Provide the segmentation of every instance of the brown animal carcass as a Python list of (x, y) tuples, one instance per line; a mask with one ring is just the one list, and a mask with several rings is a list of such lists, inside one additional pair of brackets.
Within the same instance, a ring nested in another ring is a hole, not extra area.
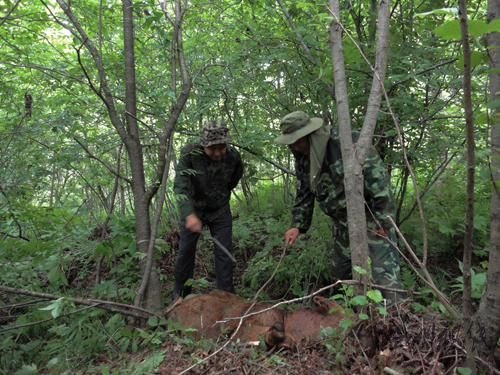
[(262, 338), (268, 347), (280, 347), (292, 349), (302, 340), (312, 340), (319, 339), (321, 328), (337, 326), (342, 318), (342, 314), (337, 312), (331, 316), (332, 309), (338, 305), (321, 296), (314, 297), (315, 309), (299, 309), (292, 312), (285, 312), (276, 308), (253, 315), (250, 313), (260, 311), (270, 307), (269, 305), (258, 303), (254, 305), (250, 302), (236, 295), (223, 291), (215, 290), (208, 294), (195, 296), (177, 301), (166, 312), (167, 318), (177, 322), (184, 328), (195, 328), (194, 336), (212, 339), (219, 337), (222, 333), (232, 334), (238, 327), (240, 321), (239, 317), (250, 314), (250, 316), (244, 318), (234, 338), (246, 343), (257, 343)]
[(321, 329), (329, 327), (337, 327), (344, 316), (342, 308), (334, 302), (318, 295), (313, 298), (314, 305), (314, 309), (300, 309), (290, 312), (285, 315), (284, 324), (285, 339), (278, 345), (283, 348), (292, 349), (296, 348), (297, 344), (302, 341), (314, 341), (320, 339)]
[[(234, 294), (214, 289), (210, 294), (199, 295), (177, 300), (172, 307), (167, 308), (166, 317), (186, 328), (195, 328), (194, 337), (213, 339), (224, 333), (233, 333), (239, 325), (240, 317), (251, 312), (259, 311), (265, 309), (269, 305), (256, 304), (249, 310), (252, 304), (248, 301)], [(234, 338), (244, 342), (254, 342), (267, 336), (266, 342), (276, 340), (271, 335), (279, 336), (283, 326), (283, 314), (281, 310), (274, 309), (245, 318)]]

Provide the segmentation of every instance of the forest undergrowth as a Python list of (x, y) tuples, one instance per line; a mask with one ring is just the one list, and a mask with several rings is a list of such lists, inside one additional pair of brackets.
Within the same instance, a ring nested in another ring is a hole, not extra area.
[[(356, 295), (351, 285), (333, 288), (322, 294), (337, 301), (348, 313), (338, 329), (323, 331), (321, 342), (304, 342), (293, 352), (267, 350), (263, 344), (255, 348), (232, 342), (212, 358), (208, 355), (221, 348), (224, 342), (198, 341), (165, 319), (153, 317), (139, 324), (129, 317), (104, 311), (97, 306), (81, 306), (64, 297), (96, 298), (131, 304), (140, 275), (131, 218), (114, 218), (106, 230), (87, 227), (82, 223), (56, 236), (57, 228), (37, 243), (4, 242), (5, 247), (11, 246), (11, 251), (2, 251), (0, 284), (25, 290), (49, 292), (62, 298), (53, 300), (2, 293), (0, 308), (0, 374), (80, 373), (85, 374), (177, 374), (195, 365), (190, 373), (281, 374), (377, 374), (392, 370), (394, 374), (467, 374), (467, 369), (460, 367), (465, 357), (463, 339), (459, 324), (449, 317), (445, 308), (407, 266), (402, 265), (402, 282), (410, 297), (406, 302), (388, 308), (377, 294)], [(289, 223), (289, 200), (280, 189), (266, 188), (248, 205), (243, 198), (233, 203), (234, 224), (235, 286), (239, 295), (250, 299), (274, 272), (272, 280), (259, 296), (259, 300), (274, 302), (307, 295), (335, 281), (329, 270), (330, 258), (329, 246), (330, 226), (318, 209), (311, 230), (292, 248), (288, 249), (281, 265), (277, 268), (283, 248), (282, 236)], [(157, 252), (163, 285), (164, 305), (169, 305), (178, 238), (176, 225), (165, 221), (157, 242)], [(460, 274), (460, 261), (450, 262), (450, 252), (444, 251), (431, 258), (436, 283), (452, 300), (458, 308), (463, 284)], [(196, 293), (206, 293), (214, 287), (212, 246), (207, 236), (202, 236), (197, 254), (193, 288)], [(472, 279), (474, 300), (479, 300), (485, 284), (485, 268), (475, 268)], [(479, 250), (475, 257), (482, 258)]]

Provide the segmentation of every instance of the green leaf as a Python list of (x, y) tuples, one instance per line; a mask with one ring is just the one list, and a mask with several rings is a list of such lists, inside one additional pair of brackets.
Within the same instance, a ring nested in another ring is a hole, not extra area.
[(470, 36), (476, 36), (474, 37), (480, 36), (486, 34), (491, 31), (490, 30), (490, 26), (485, 21), (481, 20), (469, 20), (468, 23), (468, 31)]
[[(448, 21), (437, 27), (433, 32), (440, 37), (445, 40), (460, 40), (461, 36), (460, 21), (456, 19)], [(493, 31), (497, 31), (500, 26), (497, 24), (491, 25), (482, 20), (468, 20), (468, 32), (470, 36), (476, 37), (481, 36)]]
[(500, 32), (500, 19), (496, 19), (492, 21), (488, 24), (488, 32)]
[(416, 313), (420, 313), (425, 311), (425, 307), (421, 304), (417, 302), (413, 302), (410, 306), (411, 310)]
[(57, 268), (52, 268), (47, 275), (47, 277), (51, 284), (55, 286), (66, 286), (67, 284), (67, 280), (65, 283), (65, 278), (62, 274)]
[[(471, 54), (471, 68), (475, 68), (479, 65), (488, 63), (487, 62), (487, 57), (486, 53), (476, 51), (472, 51)], [(463, 69), (464, 61), (463, 55), (461, 55), (456, 61), (456, 65), (458, 69)]]
[(124, 352), (126, 351), (130, 343), (130, 338), (123, 337), (119, 342), (119, 346), (121, 351)]
[(64, 297), (61, 297), (53, 302), (49, 305), (45, 307), (38, 309), (41, 310), (50, 311), (51, 314), (54, 319), (60, 316), (62, 312), (64, 300)]
[(456, 373), (460, 375), (470, 375), (472, 374), (472, 370), (468, 368), (461, 367), (457, 367), (456, 369)]
[(458, 40), (461, 38), (460, 25), (458, 20), (452, 20), (444, 23), (435, 29), (434, 28), (434, 33), (441, 38), (445, 40)]
[(351, 304), (355, 306), (365, 306), (368, 304), (368, 300), (366, 296), (362, 295), (360, 295), (353, 297), (351, 300)]
[(363, 321), (369, 320), (369, 316), (368, 315), (364, 313), (360, 313), (358, 316), (360, 320), (365, 320)]
[(487, 124), (488, 124), (488, 115), (486, 111), (482, 112), (476, 111), (476, 112), (474, 115), (474, 123), (478, 125)]
[(385, 307), (381, 306), (380, 305), (377, 309), (379, 314), (382, 316), (386, 316), (387, 314), (387, 309)]
[(98, 244), (95, 249), (95, 255), (97, 256), (101, 256), (108, 257), (112, 255), (112, 246), (108, 243), (103, 242)]
[(363, 268), (358, 266), (354, 266), (353, 269), (354, 271), (360, 275), (366, 275), (367, 273), (367, 271)]
[(165, 353), (161, 352), (156, 352), (151, 355), (143, 360), (140, 364), (138, 364), (132, 373), (134, 375), (150, 374), (155, 372), (157, 368), (161, 365), (165, 357)]
[(379, 303), (383, 301), (383, 297), (382, 293), (378, 290), (371, 290), (366, 293), (366, 294), (369, 299), (375, 303)]
[(147, 17), (143, 25), (144, 28), (149, 28), (154, 20), (153, 17)]
[(486, 272), (480, 272), (472, 274), (471, 280), (472, 292), (472, 298), (479, 299), (480, 299), (484, 291), (486, 284), (487, 280), (487, 276)]
[(51, 359), (50, 359), (47, 364), (47, 368), (51, 369), (52, 368), (57, 367), (55, 366), (59, 365), (60, 361), (59, 357), (55, 357)]
[(33, 365), (23, 365), (22, 368), (17, 371), (16, 371), (14, 375), (29, 375), (38, 374), (38, 371), (36, 365), (32, 364)]
[(342, 319), (339, 324), (340, 328), (345, 331), (351, 328), (353, 324), (353, 321), (350, 319)]
[(147, 322), (150, 327), (154, 327), (158, 326), (159, 322), (158, 323), (158, 318), (154, 316), (148, 319), (148, 322)]
[(164, 239), (160, 238), (156, 238), (155, 241), (155, 246), (157, 247), (164, 246), (168, 246), (168, 244)]
[(488, 107), (491, 109), (500, 109), (500, 99), (495, 99), (488, 102)]
[(353, 286), (349, 285), (343, 285), (343, 290), (346, 296), (350, 298), (350, 297), (354, 296), (354, 290)]

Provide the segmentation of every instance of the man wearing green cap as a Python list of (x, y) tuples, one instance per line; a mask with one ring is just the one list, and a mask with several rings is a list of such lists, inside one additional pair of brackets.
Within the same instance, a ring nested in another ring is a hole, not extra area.
[(237, 184), (243, 174), (243, 165), (239, 153), (233, 148), (229, 146), (228, 128), (219, 122), (208, 122), (202, 130), (199, 144), (189, 144), (182, 149), (181, 154), (176, 170), (174, 185), (174, 191), (177, 197), (181, 217), (179, 250), (176, 262), (175, 273), (175, 284), (173, 298), (183, 297), (190, 293), (191, 288), (185, 285), (186, 281), (193, 277), (195, 259), (196, 245), (204, 224), (208, 227), (214, 240), (216, 284), (217, 288), (234, 293), (233, 280), (233, 263), (226, 251), (232, 252), (232, 217), (229, 204), (231, 191)]
[[(334, 275), (339, 279), (351, 278), (351, 269), (343, 165), (338, 135), (320, 118), (311, 118), (303, 111), (296, 111), (285, 116), (280, 123), (282, 135), (276, 138), (276, 143), (288, 145), (295, 158), (295, 169), (297, 177), (297, 187), (295, 203), (292, 209), (292, 224), (285, 234), (285, 244), (293, 245), (300, 233), (305, 233), (310, 227), (315, 201), (317, 201), (323, 212), (332, 218), (333, 256)], [(393, 205), (386, 170), (379, 156), (373, 147), (363, 166), (364, 184), (364, 195), (368, 230), (369, 248), (372, 265), (372, 273), (375, 283), (390, 288), (399, 288), (399, 254), (390, 242), (395, 243), (395, 233), (386, 216), (392, 215)], [(398, 294), (383, 291), (384, 295), (394, 302), (398, 299)]]

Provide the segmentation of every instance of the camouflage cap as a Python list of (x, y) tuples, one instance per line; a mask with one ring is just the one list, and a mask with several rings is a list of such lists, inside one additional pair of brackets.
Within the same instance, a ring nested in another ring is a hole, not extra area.
[(200, 146), (207, 147), (218, 144), (225, 144), (230, 142), (230, 138), (228, 134), (228, 128), (222, 122), (218, 121), (211, 121), (204, 124), (201, 132), (200, 141)]
[(299, 139), (304, 137), (320, 128), (323, 124), (323, 119), (315, 117), (311, 118), (303, 111), (296, 111), (286, 115), (281, 119), (280, 124), (282, 134), (275, 139), (275, 143), (289, 145), (295, 143)]

